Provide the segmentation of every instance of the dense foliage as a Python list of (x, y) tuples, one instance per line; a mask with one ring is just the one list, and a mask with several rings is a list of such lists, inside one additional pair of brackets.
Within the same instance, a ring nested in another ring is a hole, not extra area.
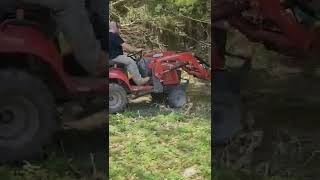
[(164, 49), (164, 48), (176, 50), (193, 50), (199, 53), (204, 57), (208, 57), (210, 46), (211, 33), (210, 32), (210, 1), (204, 0), (162, 0), (136, 1), (130, 0), (126, 1), (120, 0), (110, 2), (110, 19), (120, 21), (122, 25), (125, 38), (130, 42), (139, 46), (144, 46), (153, 49)]

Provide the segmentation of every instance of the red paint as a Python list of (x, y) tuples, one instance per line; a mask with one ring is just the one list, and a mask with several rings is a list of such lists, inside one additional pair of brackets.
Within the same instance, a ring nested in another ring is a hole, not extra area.
[[(88, 80), (88, 78), (79, 78), (72, 77), (65, 73), (64, 71), (62, 58), (56, 48), (53, 42), (46, 37), (43, 33), (36, 29), (30, 26), (24, 25), (13, 25), (4, 23), (0, 25), (0, 54), (21, 54), (32, 55), (38, 57), (42, 61), (47, 64), (51, 67), (53, 77), (58, 83), (66, 92), (67, 94), (74, 95), (79, 95), (87, 93), (107, 93), (107, 87), (108, 83), (106, 79), (95, 78)], [(26, 59), (21, 59), (22, 62)], [(0, 62), (1, 65), (1, 59)]]
[[(162, 82), (164, 86), (175, 85), (180, 85), (181, 81), (177, 71), (178, 69), (182, 69), (188, 73), (202, 79), (209, 80), (211, 78), (210, 74), (210, 70), (204, 68), (192, 54), (193, 53), (187, 52), (178, 53), (171, 51), (166, 51), (166, 52), (155, 52), (144, 55), (144, 58), (147, 58), (151, 60), (150, 65), (149, 63), (148, 68), (155, 72), (155, 76)], [(119, 69), (113, 68), (109, 68), (109, 80), (119, 80), (124, 85), (133, 93), (149, 93), (153, 91), (153, 86), (147, 85), (138, 86), (134, 84), (131, 84), (126, 73)], [(158, 56), (153, 56), (158, 54)], [(161, 53), (161, 57), (159, 54)]]
[(109, 68), (109, 79), (110, 81), (114, 80), (118, 80), (122, 82), (125, 87), (130, 90), (131, 90), (131, 86), (129, 82), (129, 79), (127, 73), (120, 69), (116, 68)]
[(57, 50), (52, 41), (48, 40), (43, 33), (31, 27), (19, 25), (1, 24), (0, 27), (0, 53), (17, 53), (28, 54), (33, 55), (38, 57), (46, 63), (49, 64), (53, 71), (57, 80), (61, 81), (65, 88), (69, 88), (68, 81), (66, 76), (63, 70), (62, 60)]
[[(307, 30), (303, 25), (296, 22), (292, 15), (287, 12), (281, 5), (280, 0), (243, 0), (242, 3), (237, 4), (227, 3), (222, 0), (215, 4), (213, 12), (216, 12), (219, 17), (213, 18), (213, 23), (221, 19), (229, 22), (231, 26), (238, 30), (246, 36), (252, 41), (272, 44), (280, 53), (290, 53), (285, 51), (291, 50), (297, 54), (302, 54), (306, 55), (318, 47), (315, 40), (315, 34)], [(274, 32), (253, 24), (248, 23), (245, 17), (243, 17), (242, 12), (247, 10), (255, 10), (257, 16), (270, 21), (281, 31), (279, 32)], [(217, 69), (221, 69), (224, 65), (224, 60), (218, 50), (213, 48), (212, 64)]]
[[(164, 56), (160, 58), (154, 58), (151, 66), (153, 69), (155, 73), (156, 77), (164, 81), (169, 77), (167, 77), (163, 76), (166, 75), (161, 73), (166, 70), (172, 66), (178, 65), (182, 63), (186, 63), (186, 65), (182, 67), (187, 73), (196, 76), (196, 77), (201, 79), (210, 80), (211, 76), (210, 71), (204, 68), (192, 54), (192, 53), (188, 52), (184, 52), (175, 54), (171, 52), (166, 52), (168, 53), (164, 53)], [(174, 77), (170, 77), (175, 79), (177, 81), (181, 81)], [(172, 81), (172, 78), (168, 80)]]
[[(0, 24), (0, 54), (19, 54), (32, 55), (36, 57), (41, 61), (48, 65), (52, 69), (54, 79), (58, 82), (65, 91), (72, 96), (90, 93), (108, 93), (108, 80), (104, 78), (72, 77), (64, 72), (63, 64), (63, 60), (58, 51), (54, 43), (42, 32), (31, 25), (25, 24), (15, 25), (11, 21), (7, 21)], [(161, 56), (153, 56), (157, 53), (155, 52), (145, 55), (145, 57), (151, 59), (150, 69), (155, 72), (157, 78), (165, 85), (180, 85), (180, 79), (177, 70), (179, 68), (184, 70), (188, 73), (202, 79), (210, 80), (210, 70), (204, 68), (192, 54), (188, 52), (178, 53), (171, 51), (167, 51), (165, 52), (156, 52), (158, 53), (162, 53)], [(108, 75), (110, 81), (118, 80), (131, 92), (150, 92), (153, 90), (153, 86), (148, 85), (140, 86), (136, 86), (129, 81), (127, 73), (118, 68), (110, 68)], [(19, 22), (24, 21), (23, 17), (24, 11), (23, 9), (18, 9), (16, 14), (19, 14)], [(20, 61), (26, 61), (22, 57)]]

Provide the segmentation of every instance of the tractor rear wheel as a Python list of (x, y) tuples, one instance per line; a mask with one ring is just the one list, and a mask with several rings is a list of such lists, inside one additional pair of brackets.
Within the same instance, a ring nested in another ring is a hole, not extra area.
[(111, 113), (115, 113), (120, 111), (124, 109), (127, 104), (128, 100), (127, 99), (127, 93), (125, 89), (120, 85), (115, 83), (110, 83), (109, 86), (109, 112)]
[(173, 108), (180, 108), (184, 106), (187, 102), (186, 94), (185, 89), (184, 89), (180, 87), (173, 87), (175, 88), (171, 88), (169, 91), (167, 99), (169, 106)]
[(46, 85), (39, 79), (28, 73), (17, 70), (9, 69), (0, 71), (0, 100), (0, 163), (25, 160), (31, 159), (41, 154), (42, 148), (49, 140), (57, 128), (57, 123), (54, 99)]

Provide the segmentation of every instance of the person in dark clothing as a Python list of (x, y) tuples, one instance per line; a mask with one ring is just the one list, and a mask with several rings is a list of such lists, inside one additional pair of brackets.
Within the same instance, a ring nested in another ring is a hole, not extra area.
[(139, 52), (143, 50), (139, 48), (136, 48), (124, 42), (124, 40), (120, 37), (119, 32), (119, 26), (115, 21), (111, 21), (109, 25), (109, 59), (114, 62), (120, 63), (126, 65), (129, 72), (132, 76), (132, 78), (137, 85), (142, 85), (147, 83), (150, 79), (150, 77), (146, 77), (142, 78), (137, 65), (135, 61), (129, 57), (125, 55), (124, 56), (123, 50), (125, 50), (129, 52)]
[(122, 45), (124, 42), (124, 41), (120, 36), (118, 33), (110, 32), (109, 33), (109, 48), (110, 46), (109, 52), (110, 50), (109, 58), (112, 59), (116, 58), (117, 56), (125, 54), (123, 53), (123, 49)]
[(86, 6), (89, 13), (90, 17), (97, 38), (101, 43), (101, 49), (108, 53), (108, 30), (109, 14), (109, 10), (108, 6), (109, 0), (87, 0), (86, 2)]

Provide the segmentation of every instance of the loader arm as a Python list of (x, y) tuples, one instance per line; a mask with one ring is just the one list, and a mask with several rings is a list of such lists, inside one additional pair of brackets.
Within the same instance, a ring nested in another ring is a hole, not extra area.
[[(285, 3), (280, 0), (231, 0), (227, 1), (223, 0), (217, 0), (214, 5), (213, 16), (214, 31), (216, 32), (219, 27), (214, 26), (220, 21), (228, 22), (230, 26), (236, 29), (246, 36), (250, 41), (264, 44), (268, 49), (273, 50), (285, 55), (299, 57), (303, 57), (313, 55), (319, 55), (318, 50), (320, 46), (319, 41), (319, 36), (317, 32), (312, 31), (297, 21), (296, 17), (287, 10), (289, 10)], [(225, 61), (223, 49), (225, 47), (215, 47), (219, 46), (218, 42), (214, 42), (212, 63), (215, 70), (223, 70)], [(252, 20), (247, 18), (246, 14), (253, 14)], [(267, 22), (273, 29), (267, 28), (263, 22)], [(300, 60), (304, 60), (306, 58), (299, 58)]]
[[(319, 32), (311, 30), (301, 21), (297, 18), (292, 8), (287, 5), (285, 0), (215, 0), (213, 8), (212, 30), (214, 34), (213, 40), (212, 57), (212, 61), (214, 73), (213, 103), (215, 107), (213, 111), (213, 122), (215, 125), (214, 137), (215, 137), (213, 144), (225, 144), (229, 142), (230, 138), (234, 136), (244, 128), (242, 122), (243, 115), (248, 112), (242, 112), (244, 111), (241, 93), (241, 78), (249, 72), (251, 65), (250, 61), (246, 61), (240, 70), (240, 74), (228, 71), (225, 65), (225, 56), (229, 55), (226, 53), (227, 31), (230, 28), (234, 28), (244, 35), (250, 41), (263, 44), (267, 49), (276, 51), (276, 52), (293, 57), (297, 60), (305, 61), (312, 60), (312, 63), (306, 63), (309, 67), (314, 65), (317, 61), (320, 54)], [(292, 6), (305, 10), (311, 14), (309, 9), (306, 9), (304, 4), (308, 1), (302, 0), (287, 0), (287, 2), (297, 2)], [(304, 3), (302, 7), (300, 2)]]
[(200, 62), (202, 61), (194, 57), (192, 53), (188, 52), (182, 52), (184, 53), (180, 53), (168, 56), (158, 59), (156, 59), (152, 67), (154, 71), (157, 78), (162, 79), (163, 75), (177, 69), (181, 68), (186, 72), (189, 74), (194, 76), (200, 79), (209, 80), (207, 81), (211, 80), (211, 71), (210, 67), (209, 67), (203, 63)]

